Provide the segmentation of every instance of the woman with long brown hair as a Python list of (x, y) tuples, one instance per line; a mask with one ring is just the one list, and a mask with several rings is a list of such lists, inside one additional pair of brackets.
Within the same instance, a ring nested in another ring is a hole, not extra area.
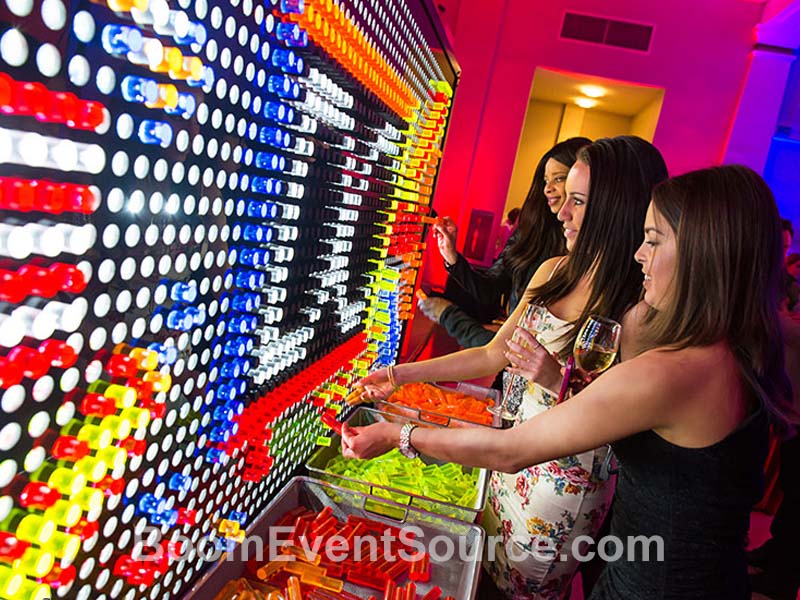
[[(407, 436), (409, 444), (428, 456), (508, 472), (611, 442), (620, 464), (611, 533), (629, 553), (608, 564), (591, 600), (750, 600), (743, 546), (751, 507), (760, 497), (768, 424), (786, 426), (792, 389), (786, 374), (778, 305), (782, 271), (781, 236), (777, 208), (769, 188), (756, 173), (745, 167), (716, 167), (679, 176), (656, 187), (645, 221), (645, 241), (635, 255), (644, 273), (644, 299), (651, 309), (644, 321), (635, 356), (610, 369), (576, 396), (510, 430), (467, 430), (413, 429)], [(343, 451), (346, 456), (372, 457), (400, 444), (400, 426), (386, 423), (364, 428), (344, 429)], [(663, 549), (663, 560), (643, 555), (653, 541)]]
[(566, 198), (565, 185), (567, 174), (576, 160), (578, 151), (592, 142), (589, 138), (575, 137), (557, 143), (543, 155), (536, 167), (528, 193), (521, 209), (517, 227), (490, 268), (483, 272), (477, 272), (455, 248), (456, 226), (449, 217), (433, 226), (434, 236), (448, 273), (444, 297), (432, 296), (419, 300), (418, 306), (427, 317), (438, 323), (464, 348), (481, 346), (491, 341), (495, 333), (482, 325), (497, 317), (501, 309), (501, 299), (506, 298), (509, 314), (516, 308), (531, 278), (545, 260), (565, 254), (565, 239), (557, 215)]
[[(652, 188), (668, 176), (662, 156), (652, 144), (631, 135), (600, 140), (582, 149), (566, 180), (566, 198), (558, 214), (569, 255), (545, 261), (529, 283), (527, 296), (489, 344), (424, 362), (404, 364), (391, 370), (381, 369), (361, 381), (369, 393), (384, 396), (391, 392), (390, 378), (396, 373), (398, 383), (425, 380), (463, 380), (493, 374), (511, 362), (511, 372), (521, 376), (519, 422), (527, 421), (555, 407), (560, 383), (560, 365), (550, 354), (564, 357), (573, 345), (580, 325), (588, 314), (598, 313), (620, 321), (638, 303), (642, 281), (641, 270), (633, 259)], [(602, 444), (507, 472), (493, 474), (483, 525), (494, 540), (490, 550), (497, 560), (484, 562), (497, 587), (509, 597), (557, 600), (566, 593), (578, 563), (571, 546), (574, 540), (597, 532), (610, 503), (614, 487), (602, 470), (609, 448)], [(530, 302), (541, 304), (541, 316), (532, 332), (516, 327)], [(535, 350), (529, 356), (521, 357), (522, 347), (510, 339), (516, 328), (518, 338)]]

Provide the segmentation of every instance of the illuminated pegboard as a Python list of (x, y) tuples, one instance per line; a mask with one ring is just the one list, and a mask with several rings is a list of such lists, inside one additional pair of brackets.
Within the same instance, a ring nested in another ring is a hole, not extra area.
[(7, 0), (0, 7), (0, 552), (0, 598), (179, 598), (209, 563), (193, 548), (183, 560), (143, 561), (136, 535), (155, 526), (165, 544), (181, 535), (194, 546), (236, 538), (234, 521), (245, 527), (325, 434), (317, 416), (326, 407), (340, 411), (348, 386), (374, 364), (394, 362), (410, 307), (424, 243), (422, 237), (455, 79), (445, 56), (435, 48), (425, 9), (398, 1), (167, 2), (163, 0), (72, 1)]

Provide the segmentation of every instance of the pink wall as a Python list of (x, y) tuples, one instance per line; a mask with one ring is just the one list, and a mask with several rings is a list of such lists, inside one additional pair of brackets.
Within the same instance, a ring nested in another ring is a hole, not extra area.
[[(463, 72), (456, 94), (434, 205), (441, 214), (449, 214), (459, 223), (461, 244), (472, 207), (496, 212), (495, 225), (499, 226), (535, 68), (539, 65), (666, 88), (661, 116), (654, 140), (674, 174), (720, 162), (747, 71), (748, 57), (754, 43), (753, 28), (760, 20), (764, 4), (723, 0), (673, 0), (669, 2), (606, 0), (600, 9), (594, 0), (553, 1), (509, 0), (488, 3), (484, 0), (461, 0), (454, 35), (455, 52)], [(649, 54), (557, 39), (565, 10), (656, 25)], [(437, 279), (435, 271), (428, 271), (429, 279)]]

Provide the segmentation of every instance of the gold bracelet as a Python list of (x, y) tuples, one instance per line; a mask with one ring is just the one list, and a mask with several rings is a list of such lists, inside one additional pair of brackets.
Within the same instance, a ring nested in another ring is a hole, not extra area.
[(394, 366), (390, 364), (387, 368), (387, 377), (391, 386), (392, 386), (393, 390), (397, 390), (398, 387), (394, 373)]

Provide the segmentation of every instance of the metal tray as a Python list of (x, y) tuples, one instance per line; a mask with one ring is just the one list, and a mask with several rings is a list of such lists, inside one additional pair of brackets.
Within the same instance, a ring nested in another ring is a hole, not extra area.
[[(370, 495), (382, 497), (426, 511), (469, 522), (476, 522), (481, 516), (485, 503), (488, 486), (489, 470), (478, 468), (477, 493), (474, 504), (468, 506), (451, 503), (431, 498), (421, 494), (415, 494), (406, 490), (377, 484), (328, 472), (326, 466), (330, 460), (341, 455), (340, 436), (333, 434), (330, 446), (321, 448), (313, 454), (306, 464), (306, 468), (315, 477), (341, 486), (346, 481), (349, 487)], [(383, 421), (405, 424), (409, 422), (428, 427), (436, 425), (402, 415), (386, 413), (364, 407), (358, 407), (347, 420), (348, 425), (359, 427)], [(421, 454), (420, 459), (426, 464), (445, 464), (449, 461), (443, 461)]]
[[(437, 584), (442, 590), (442, 597), (450, 595), (460, 600), (472, 600), (476, 595), (485, 534), (480, 527), (387, 501), (306, 477), (294, 477), (247, 529), (247, 538), (261, 537), (265, 560), (268, 554), (270, 528), (286, 513), (300, 505), (317, 512), (330, 505), (336, 519), (345, 520), (350, 514), (367, 518), (397, 527), (417, 527), (416, 538), (428, 548), (432, 540), (437, 540), (431, 560), (431, 578), (429, 583), (417, 583), (417, 593), (420, 597)], [(215, 597), (227, 582), (244, 575), (243, 546), (238, 546), (234, 552), (226, 554), (191, 588), (183, 600), (209, 600)], [(362, 598), (379, 595), (375, 590), (346, 582), (344, 590)], [(443, 556), (445, 548), (452, 544), (456, 550), (453, 558), (447, 561)], [(252, 559), (255, 545), (250, 541), (248, 547)]]
[[(432, 411), (422, 410), (386, 400), (379, 400), (374, 403), (375, 408), (383, 412), (401, 415), (408, 418), (445, 427), (485, 427), (490, 426)], [(441, 384), (431, 384), (444, 390), (451, 391), (457, 391), (481, 399), (491, 398), (495, 407), (499, 405), (501, 400), (500, 391), (464, 382), (459, 382), (455, 387)], [(493, 417), (491, 428), (502, 428), (502, 416), (496, 413)]]

